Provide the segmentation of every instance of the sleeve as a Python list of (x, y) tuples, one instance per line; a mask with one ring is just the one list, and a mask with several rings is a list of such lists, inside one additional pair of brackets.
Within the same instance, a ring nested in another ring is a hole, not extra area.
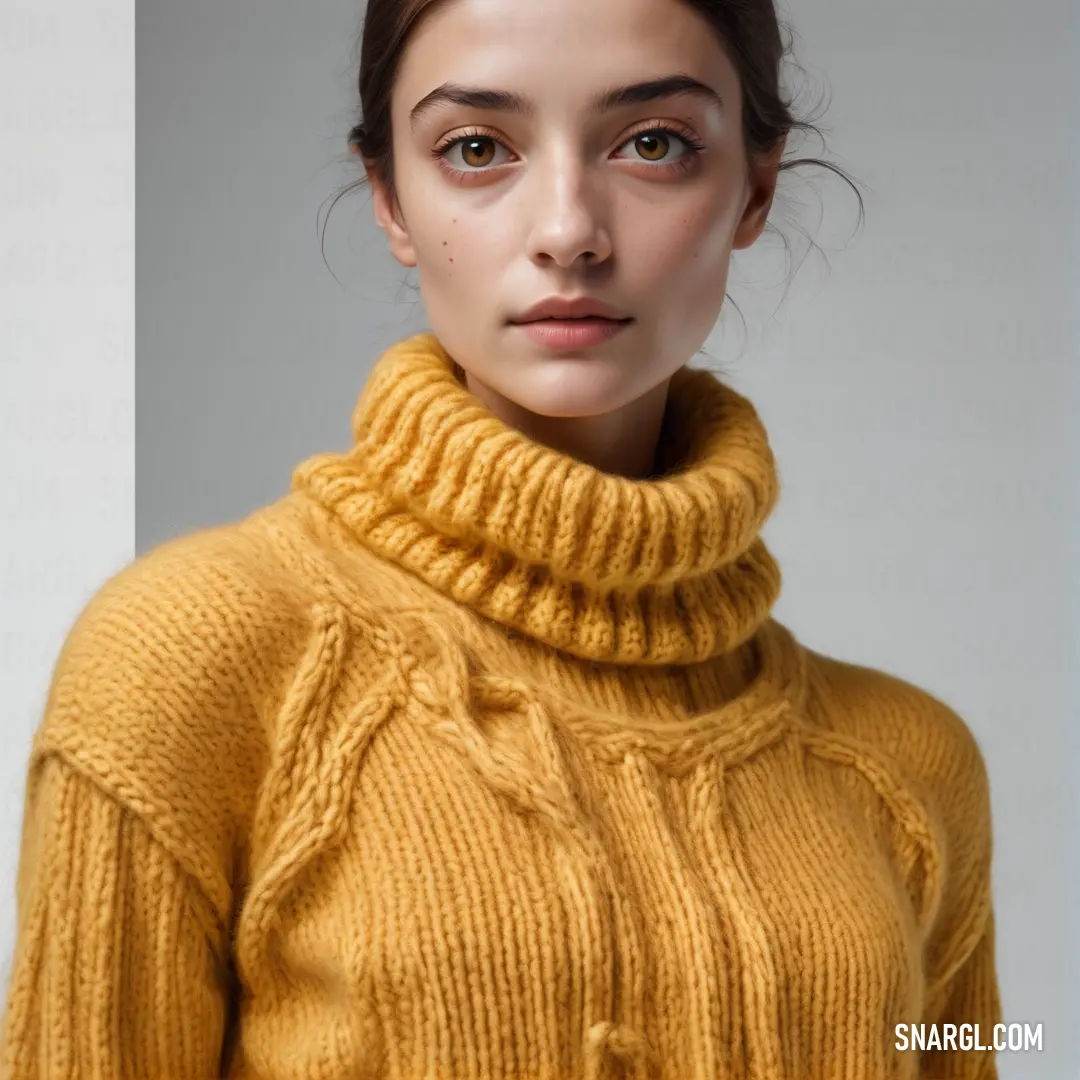
[(929, 980), (924, 1024), (956, 1025), (958, 1047), (923, 1051), (919, 1076), (925, 1080), (998, 1080), (995, 1050), (979, 1048), (962, 1040), (965, 1034), (977, 1042), (986, 1048), (993, 1045), (995, 1025), (1003, 1021), (995, 960), (995, 922), (991, 880), (992, 832), (989, 783), (985, 764), (973, 738), (964, 731), (958, 765), (945, 780), (946, 794), (943, 800), (947, 827), (946, 878), (941, 907), (926, 949)]
[(227, 964), (215, 935), (213, 909), (195, 882), (153, 838), (142, 821), (61, 756), (52, 753), (34, 761), (28, 775), (17, 883), (17, 937), (0, 1038), (0, 1074), (9, 1080), (93, 1080), (209, 1078), (220, 1074), (229, 998)]

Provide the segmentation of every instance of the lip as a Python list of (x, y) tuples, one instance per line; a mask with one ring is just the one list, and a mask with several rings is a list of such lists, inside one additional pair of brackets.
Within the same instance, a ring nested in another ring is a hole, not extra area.
[(543, 319), (515, 324), (518, 329), (535, 343), (554, 350), (577, 350), (598, 346), (611, 339), (631, 323), (632, 319), (619, 320), (596, 317), (566, 319)]
[(514, 324), (522, 324), (547, 319), (559, 320), (574, 319), (583, 319), (591, 317), (615, 321), (628, 321), (623, 313), (595, 298), (589, 296), (569, 297), (551, 296), (542, 300), (511, 320)]

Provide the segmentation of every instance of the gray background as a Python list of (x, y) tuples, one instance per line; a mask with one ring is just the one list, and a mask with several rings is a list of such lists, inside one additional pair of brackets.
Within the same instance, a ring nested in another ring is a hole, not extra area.
[[(737, 257), (729, 287), (747, 321), (727, 310), (707, 347), (709, 361), (759, 406), (778, 456), (785, 494), (764, 533), (785, 574), (777, 615), (811, 648), (897, 673), (941, 696), (968, 720), (988, 759), (994, 807), (998, 966), (1007, 1022), (1043, 1023), (1044, 1052), (1000, 1056), (1001, 1077), (1059, 1078), (1078, 1074), (1080, 677), (1080, 393), (1078, 324), (1078, 33), (1073, 5), (992, 3), (796, 0), (785, 9), (797, 29), (802, 112), (827, 95), (827, 155), (862, 180), (868, 222), (855, 234), (855, 201), (841, 180), (809, 169), (783, 178), (772, 220), (803, 257), (803, 230), (826, 248), (828, 263), (811, 251), (784, 295), (788, 266), (775, 236)], [(33, 212), (31, 256), (8, 254), (0, 286), (21, 308), (2, 319), (3, 505), (13, 507), (0, 594), (5, 756), (0, 841), (6, 881), (16, 865), (24, 761), (64, 631), (91, 591), (129, 557), (186, 530), (233, 519), (282, 494), (302, 456), (348, 445), (350, 410), (380, 349), (425, 324), (413, 281), (387, 254), (363, 191), (340, 202), (329, 223), (327, 253), (338, 282), (321, 262), (317, 210), (354, 172), (343, 139), (354, 120), (357, 4), (142, 0), (137, 29), (136, 544), (130, 548), (131, 444), (129, 202), (123, 24), (89, 25), (44, 75), (31, 61), (7, 80), (18, 105), (0, 123), (39, 152), (40, 174), (23, 164), (1, 191), (6, 211)], [(27, 56), (59, 41), (60, 24), (47, 33), (6, 11), (0, 24)], [(90, 89), (58, 112), (43, 96), (81, 62)], [(87, 270), (108, 255), (116, 272), (69, 280), (72, 234)], [(0, 902), (5, 972), (14, 915), (9, 889)], [(67, 218), (42, 215), (71, 194)]]

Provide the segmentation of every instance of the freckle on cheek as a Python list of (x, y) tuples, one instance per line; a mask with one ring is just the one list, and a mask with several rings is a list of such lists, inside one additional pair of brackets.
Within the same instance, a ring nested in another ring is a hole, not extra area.
[(449, 260), (450, 264), (454, 262), (454, 258), (450, 256)]

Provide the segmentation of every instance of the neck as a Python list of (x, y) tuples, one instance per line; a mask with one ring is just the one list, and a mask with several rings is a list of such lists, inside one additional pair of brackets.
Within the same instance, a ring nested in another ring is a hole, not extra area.
[(670, 378), (666, 379), (636, 399), (612, 411), (592, 416), (548, 416), (532, 412), (504, 395), (472, 374), (465, 371), (463, 380), (468, 390), (481, 400), (492, 413), (507, 424), (537, 442), (608, 474), (628, 478), (646, 478), (652, 476), (667, 400)]
[(655, 475), (645, 480), (606, 472), (537, 441), (494, 414), (453, 370), (454, 360), (430, 332), (400, 341), (379, 358), (353, 411), (354, 446), (344, 454), (321, 454), (297, 466), (293, 481), (339, 519), (353, 539), (489, 621), (579, 658), (630, 665), (694, 664), (737, 649), (765, 626), (781, 586), (780, 569), (759, 534), (779, 495), (779, 479), (765, 430), (752, 404), (708, 372), (685, 367), (672, 374), (655, 455)]

